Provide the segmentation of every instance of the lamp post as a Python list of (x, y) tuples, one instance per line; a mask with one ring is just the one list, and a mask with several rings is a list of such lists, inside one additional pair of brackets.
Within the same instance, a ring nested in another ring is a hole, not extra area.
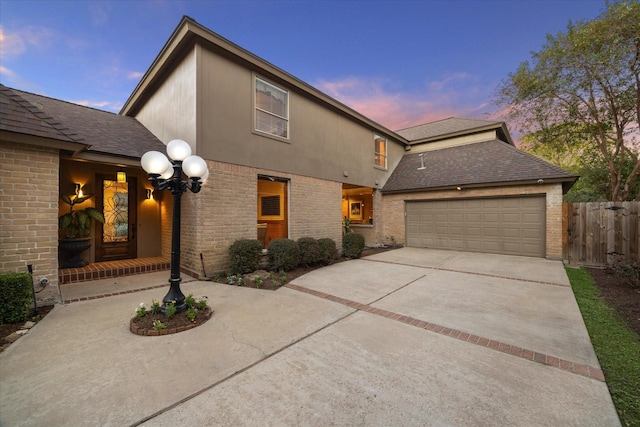
[[(173, 200), (172, 236), (171, 251), (171, 273), (169, 281), (170, 287), (169, 291), (163, 299), (162, 312), (170, 304), (174, 302), (178, 313), (186, 310), (185, 297), (180, 288), (181, 277), (180, 272), (180, 240), (181, 218), (181, 196), (187, 189), (194, 193), (199, 193), (203, 180), (207, 178), (209, 174), (206, 162), (200, 157), (196, 155), (191, 155), (191, 148), (187, 142), (177, 139), (170, 141), (166, 148), (169, 158), (159, 151), (150, 151), (144, 154), (141, 159), (141, 165), (149, 176), (149, 180), (154, 188), (160, 191), (167, 189), (172, 193)], [(183, 180), (183, 171), (189, 180)]]

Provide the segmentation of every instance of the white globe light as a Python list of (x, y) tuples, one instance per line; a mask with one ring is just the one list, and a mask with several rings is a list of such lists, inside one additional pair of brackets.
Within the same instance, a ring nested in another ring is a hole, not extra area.
[(192, 151), (190, 145), (186, 142), (179, 139), (175, 139), (168, 143), (166, 150), (167, 150), (167, 153), (172, 160), (178, 161), (182, 161), (191, 155)]
[(141, 165), (145, 171), (149, 174), (161, 174), (171, 165), (169, 161), (165, 155), (160, 152), (156, 151), (149, 151), (144, 154), (141, 158)]
[(161, 174), (160, 178), (163, 179), (167, 180), (172, 178), (174, 174), (174, 170), (172, 165), (171, 165)]
[(208, 168), (207, 170), (203, 176), (202, 176), (200, 181), (201, 185), (207, 184), (206, 183), (208, 179), (210, 174)]
[(182, 166), (184, 173), (190, 178), (198, 177), (199, 178), (203, 177), (208, 170), (205, 160), (200, 157), (201, 156), (193, 155), (188, 157), (183, 161)]

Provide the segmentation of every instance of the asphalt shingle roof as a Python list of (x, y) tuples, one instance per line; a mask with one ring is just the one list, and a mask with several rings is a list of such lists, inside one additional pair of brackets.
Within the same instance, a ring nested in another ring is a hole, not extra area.
[(0, 130), (71, 142), (77, 142), (78, 135), (73, 135), (71, 131), (55, 119), (26, 100), (13, 90), (3, 85), (0, 85)]
[[(152, 150), (164, 151), (164, 144), (139, 122), (134, 118), (103, 111), (2, 86), (3, 117), (0, 121), (0, 128), (17, 132), (82, 143), (90, 146), (85, 151), (102, 154), (139, 158), (146, 152)], [(4, 116), (5, 98), (9, 115), (6, 120)]]
[(425, 170), (418, 170), (421, 166), (420, 153), (413, 153), (404, 155), (383, 188), (381, 192), (392, 192), (411, 191), (470, 185), (508, 183), (527, 181), (536, 181), (540, 179), (573, 182), (578, 176), (561, 169), (499, 140), (494, 140), (431, 151), (423, 152)]
[(465, 131), (470, 131), (474, 129), (481, 128), (493, 125), (497, 127), (501, 127), (501, 122), (472, 119), (458, 118), (453, 117), (412, 127), (396, 131), (396, 133), (408, 140), (413, 141)]

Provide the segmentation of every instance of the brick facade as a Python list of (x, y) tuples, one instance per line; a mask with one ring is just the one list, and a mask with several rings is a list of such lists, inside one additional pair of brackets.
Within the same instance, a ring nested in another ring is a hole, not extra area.
[(58, 150), (15, 143), (0, 142), (0, 161), (3, 165), (0, 171), (0, 210), (2, 214), (2, 225), (0, 229), (0, 272), (27, 272), (27, 265), (32, 263), (35, 282), (44, 277), (49, 279), (50, 285), (37, 295), (38, 304), (53, 304), (59, 299), (58, 278), (58, 205), (59, 156)]
[(208, 160), (210, 178), (199, 194), (187, 192), (183, 195), (182, 205), (182, 230), (181, 263), (182, 267), (197, 275), (203, 276), (200, 252), (203, 256), (205, 273), (209, 276), (229, 268), (228, 248), (236, 240), (244, 238), (257, 239), (257, 185), (258, 175), (268, 175), (288, 180), (289, 202), (288, 210), (289, 238), (295, 240), (301, 237), (332, 238), (340, 248), (341, 242), (341, 183)]
[(383, 196), (382, 207), (382, 235), (387, 236), (393, 236), (399, 244), (405, 244), (405, 201), (414, 200), (456, 199), (482, 197), (518, 196), (541, 194), (546, 195), (546, 257), (552, 259), (562, 259), (562, 184), (544, 184), (540, 185), (510, 186), (495, 188), (471, 189), (461, 192), (454, 190), (424, 192), (401, 194), (388, 194)]

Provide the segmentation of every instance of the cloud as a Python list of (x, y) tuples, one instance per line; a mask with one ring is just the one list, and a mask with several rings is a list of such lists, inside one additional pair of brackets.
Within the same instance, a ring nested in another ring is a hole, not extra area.
[(145, 73), (133, 71), (131, 72), (129, 72), (126, 77), (129, 79), (134, 80), (136, 80), (141, 79), (144, 74)]
[(16, 31), (8, 31), (4, 28), (0, 26), (0, 45), (3, 47), (0, 50), (0, 57), (4, 59), (24, 54), (31, 47), (39, 48), (48, 46), (55, 34), (53, 30), (42, 27), (35, 27), (29, 26)]
[(80, 105), (84, 106), (103, 110), (107, 111), (118, 112), (122, 107), (122, 102), (118, 101), (108, 101), (104, 100), (102, 101), (80, 100), (69, 101), (71, 102)]
[(4, 75), (10, 78), (15, 77), (15, 73), (9, 69), (1, 65), (0, 66), (0, 75)]
[(491, 106), (486, 98), (490, 97), (485, 87), (481, 86), (476, 77), (467, 73), (457, 73), (443, 76), (437, 80), (427, 81), (416, 90), (398, 89), (397, 84), (385, 79), (375, 78), (349, 77), (333, 80), (321, 80), (313, 84), (317, 88), (369, 118), (393, 130), (401, 129), (454, 116), (461, 117), (486, 119)]

